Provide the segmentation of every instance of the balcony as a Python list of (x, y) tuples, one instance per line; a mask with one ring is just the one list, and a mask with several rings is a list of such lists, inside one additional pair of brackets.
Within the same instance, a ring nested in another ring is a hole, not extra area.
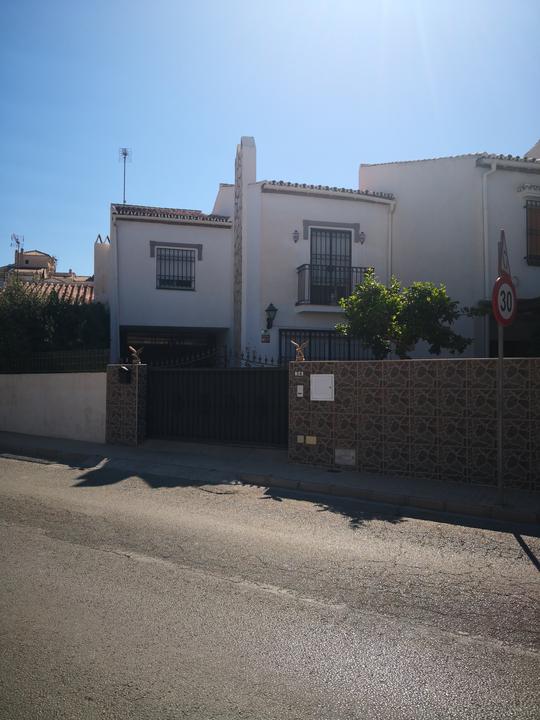
[(346, 267), (322, 265), (304, 264), (297, 268), (298, 280), (298, 295), (297, 306), (313, 305), (324, 306), (337, 306), (340, 299), (349, 296), (356, 285), (362, 282), (367, 267)]

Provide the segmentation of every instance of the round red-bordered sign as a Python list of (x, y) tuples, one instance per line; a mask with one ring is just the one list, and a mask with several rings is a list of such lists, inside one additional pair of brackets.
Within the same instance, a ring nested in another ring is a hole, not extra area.
[(517, 298), (515, 288), (510, 278), (503, 276), (499, 276), (494, 285), (492, 295), (492, 307), (495, 318), (498, 324), (505, 326), (509, 325), (514, 321), (517, 310)]

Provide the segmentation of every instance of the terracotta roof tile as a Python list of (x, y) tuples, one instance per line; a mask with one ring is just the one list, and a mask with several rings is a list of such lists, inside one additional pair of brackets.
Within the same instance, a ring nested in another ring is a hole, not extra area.
[(34, 282), (24, 283), (25, 289), (29, 294), (44, 298), (48, 297), (54, 292), (57, 294), (59, 299), (65, 301), (72, 303), (91, 303), (94, 299), (94, 284), (77, 282), (58, 282), (50, 281), (48, 282)]
[(320, 191), (337, 193), (351, 195), (364, 196), (392, 200), (396, 199), (392, 193), (374, 191), (363, 189), (365, 190), (334, 187), (301, 183), (295, 183), (279, 180), (263, 181), (264, 185), (280, 188), (284, 188), (302, 191)]
[(145, 217), (161, 219), (172, 219), (198, 221), (213, 222), (230, 222), (230, 217), (221, 215), (205, 214), (198, 210), (183, 209), (121, 204), (113, 204), (111, 207), (113, 213), (120, 216), (135, 217)]
[(540, 164), (540, 159), (533, 157), (514, 156), (510, 155), (496, 154), (486, 154), (482, 155), (487, 159), (512, 161), (515, 162), (532, 163), (536, 163)]

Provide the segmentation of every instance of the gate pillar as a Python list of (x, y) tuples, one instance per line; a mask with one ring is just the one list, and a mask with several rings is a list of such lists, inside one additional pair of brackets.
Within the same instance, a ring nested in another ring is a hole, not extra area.
[(106, 443), (136, 446), (146, 438), (147, 369), (147, 365), (139, 364), (107, 365), (106, 429)]

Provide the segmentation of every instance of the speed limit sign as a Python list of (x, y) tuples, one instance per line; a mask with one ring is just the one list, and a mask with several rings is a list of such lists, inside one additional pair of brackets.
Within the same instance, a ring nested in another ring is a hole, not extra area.
[(496, 320), (499, 325), (506, 326), (512, 323), (515, 317), (517, 310), (517, 301), (515, 288), (511, 279), (504, 275), (497, 278), (493, 288), (492, 297), (492, 306), (494, 315)]

